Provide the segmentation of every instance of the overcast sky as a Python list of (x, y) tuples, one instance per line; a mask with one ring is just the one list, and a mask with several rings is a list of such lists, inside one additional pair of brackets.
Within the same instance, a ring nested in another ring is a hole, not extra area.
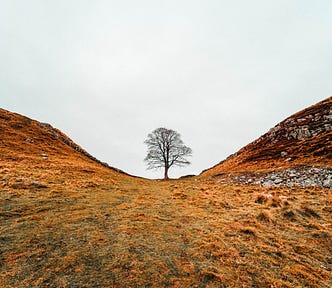
[(332, 0), (175, 0), (121, 0), (0, 0), (0, 107), (52, 125), (60, 129), (95, 157), (131, 174), (153, 178), (162, 177), (162, 171), (148, 171), (143, 160), (146, 154), (145, 140), (148, 133), (161, 126), (178, 131), (186, 145), (193, 149), (192, 165), (186, 168), (170, 170), (170, 176), (175, 177), (186, 174), (196, 174), (217, 163), (266, 132), (280, 121), (294, 113), (332, 95)]

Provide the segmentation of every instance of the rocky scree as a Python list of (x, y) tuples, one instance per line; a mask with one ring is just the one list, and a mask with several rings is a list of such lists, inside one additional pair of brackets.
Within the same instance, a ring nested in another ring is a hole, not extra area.
[(293, 167), (282, 171), (262, 172), (258, 173), (244, 172), (235, 174), (221, 174), (213, 176), (217, 179), (222, 183), (229, 183), (241, 185), (259, 185), (265, 187), (278, 187), (282, 186), (287, 187), (293, 187), (297, 186), (302, 187), (311, 187), (332, 188), (332, 169), (324, 167), (304, 167)]

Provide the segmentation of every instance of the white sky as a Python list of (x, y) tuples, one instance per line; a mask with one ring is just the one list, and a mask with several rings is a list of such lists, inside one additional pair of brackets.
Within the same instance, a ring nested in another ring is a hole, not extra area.
[(137, 1), (87, 0), (0, 0), (0, 107), (52, 125), (60, 129), (90, 153), (101, 160), (134, 175), (154, 178), (163, 176), (162, 171), (147, 170), (143, 160), (146, 154), (146, 148), (143, 142), (149, 132), (161, 126), (178, 131), (187, 146), (193, 149), (192, 165), (185, 168), (169, 170), (171, 178), (187, 174), (196, 174), (217, 163), (258, 137), (285, 118), (306, 107), (332, 95), (332, 0), (326, 0), (187, 0), (143, 0)]

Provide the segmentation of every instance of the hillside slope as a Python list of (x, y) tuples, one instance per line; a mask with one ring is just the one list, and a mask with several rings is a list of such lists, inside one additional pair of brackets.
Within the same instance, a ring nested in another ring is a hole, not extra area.
[[(107, 175), (115, 178), (120, 177), (124, 177), (125, 173), (118, 169), (109, 166), (109, 165), (98, 160), (83, 149), (62, 132), (48, 124), (39, 122), (26, 117), (19, 114), (0, 109), (0, 167), (8, 182), (7, 185), (28, 186), (32, 183), (50, 182), (48, 177), (55, 178), (57, 174), (62, 179), (67, 175), (69, 179), (75, 178), (82, 178), (82, 183), (94, 181), (92, 175)], [(17, 171), (19, 176), (13, 176)]]
[(150, 180), (132, 177), (104, 166), (87, 155), (65, 135), (49, 126), (1, 109), (0, 120), (0, 288), (53, 287), (75, 288), (142, 287), (301, 287), (331, 287), (332, 255), (332, 228), (331, 223), (332, 189), (314, 187), (300, 188), (225, 185), (208, 177), (194, 177), (186, 179), (164, 181)]
[[(323, 178), (316, 181), (331, 186), (332, 181), (329, 177), (332, 171), (332, 96), (291, 116), (281, 122), (265, 134), (215, 166), (207, 170), (203, 171), (202, 175), (211, 176), (221, 176), (229, 173), (234, 174), (241, 174), (243, 181), (251, 179), (255, 183), (259, 182), (254, 174), (271, 172), (273, 171), (286, 171), (284, 176), (281, 172), (275, 178), (283, 184), (282, 177), (288, 177), (292, 174), (325, 174)], [(315, 180), (308, 180), (308, 185), (314, 184)]]
[(98, 160), (70, 139), (69, 137), (59, 130), (46, 123), (41, 123), (24, 116), (0, 108), (0, 147), (2, 154), (0, 155), (6, 159), (24, 159), (35, 160), (39, 159), (48, 160), (59, 160), (62, 162), (69, 162), (75, 159), (80, 159), (92, 163), (90, 160), (101, 165), (121, 173), (125, 173), (122, 171), (112, 167), (105, 163)]

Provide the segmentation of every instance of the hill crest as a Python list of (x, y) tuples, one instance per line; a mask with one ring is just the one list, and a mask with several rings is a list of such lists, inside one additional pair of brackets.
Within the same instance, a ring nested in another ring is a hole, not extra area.
[[(6, 176), (6, 186), (10, 187), (14, 186), (26, 188), (41, 182), (40, 186), (46, 186), (43, 184), (50, 176), (56, 182), (64, 180), (67, 183), (77, 183), (73, 185), (93, 186), (104, 181), (108, 177), (114, 180), (130, 175), (99, 160), (94, 157), (68, 137), (66, 134), (46, 123), (42, 123), (19, 114), (8, 111), (4, 109), (0, 109), (0, 150), (1, 170)], [(18, 173), (22, 176), (17, 177)]]
[[(248, 180), (250, 179), (257, 184), (263, 184), (252, 179), (254, 175), (263, 174), (278, 171), (289, 171), (289, 169), (299, 171), (298, 173), (307, 174), (309, 168), (312, 167), (323, 170), (312, 171), (308, 174), (319, 174), (320, 171), (331, 175), (332, 147), (332, 97), (329, 98), (298, 112), (282, 121), (263, 135), (227, 158), (223, 161), (209, 169), (203, 171), (201, 175), (215, 176), (221, 176), (227, 174), (242, 174), (244, 184), (248, 184)], [(331, 180), (325, 178), (319, 182), (331, 183)], [(302, 167), (305, 171), (300, 172), (298, 167)], [(286, 172), (282, 177), (288, 177)], [(249, 178), (248, 174), (252, 175)]]

